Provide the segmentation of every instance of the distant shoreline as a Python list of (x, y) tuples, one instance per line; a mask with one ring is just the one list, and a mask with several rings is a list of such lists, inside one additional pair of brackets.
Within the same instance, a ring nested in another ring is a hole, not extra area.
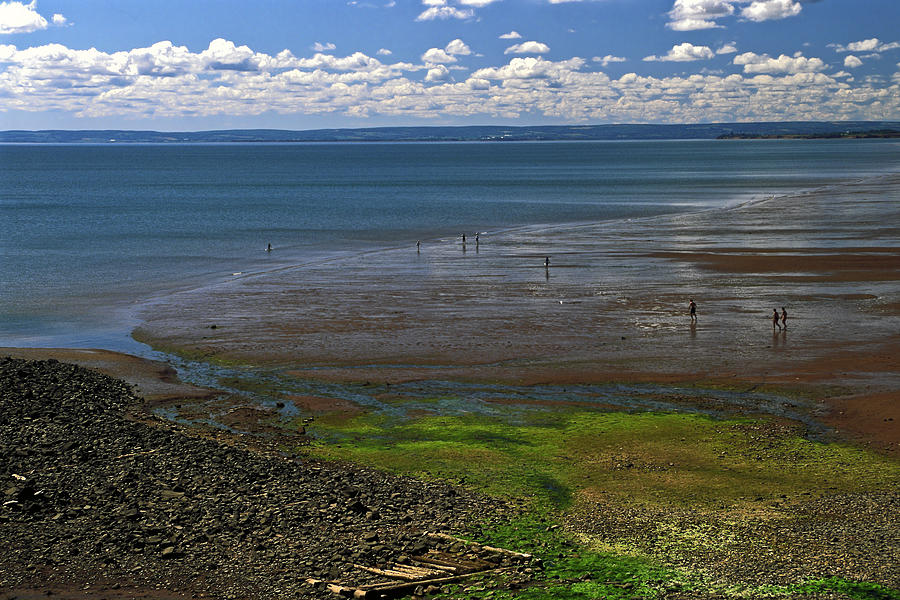
[(885, 139), (900, 138), (900, 130), (874, 130), (872, 131), (833, 133), (803, 134), (746, 134), (740, 133), (720, 135), (717, 139), (721, 140), (744, 139), (808, 139), (812, 140), (821, 139)]
[[(224, 130), (169, 132), (129, 130), (14, 130), (0, 131), (0, 143), (43, 144), (105, 144), (138, 143), (178, 144), (193, 143), (287, 143), (310, 142), (493, 142), (516, 141), (570, 141), (746, 139), (827, 139), (847, 137), (895, 137), (900, 134), (900, 121), (863, 121), (817, 122), (796, 122), (721, 123), (672, 125), (648, 124), (529, 126), (383, 127), (370, 128), (326, 129), (296, 131), (271, 129)], [(893, 135), (871, 135), (874, 133), (889, 133)]]

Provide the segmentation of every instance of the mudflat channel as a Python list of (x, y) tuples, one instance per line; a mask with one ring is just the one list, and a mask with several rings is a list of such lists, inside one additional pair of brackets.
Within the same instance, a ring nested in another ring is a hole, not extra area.
[[(436, 379), (531, 384), (628, 382), (705, 383), (747, 389), (773, 385), (817, 390), (829, 425), (896, 452), (900, 419), (900, 333), (900, 175), (894, 174), (728, 208), (683, 215), (592, 224), (487, 232), (463, 245), (459, 239), (424, 240), (418, 252), (414, 240), (394, 249), (255, 275), (174, 296), (147, 308), (135, 336), (153, 346), (203, 360), (284, 368), (299, 378), (346, 382), (389, 382)], [(788, 310), (787, 329), (772, 327), (772, 310)], [(698, 320), (691, 324), (687, 308), (692, 297), (698, 305)]]
[[(162, 352), (169, 366), (93, 351), (6, 350), (2, 353), (30, 359), (53, 356), (127, 379), (149, 400), (130, 417), (205, 445), (240, 448), (239, 474), (225, 473), (215, 482), (227, 496), (230, 477), (244, 477), (244, 461), (255, 469), (286, 469), (283, 461), (312, 466), (336, 483), (361, 472), (357, 493), (394, 504), (407, 495), (427, 507), (434, 501), (415, 484), (437, 480), (448, 506), (443, 531), (532, 556), (536, 561), (491, 578), (428, 588), (427, 594), (448, 598), (895, 598), (900, 590), (900, 461), (900, 175), (893, 174), (712, 211), (647, 219), (487, 232), (461, 239), (408, 240), (395, 248), (234, 278), (227, 283), (176, 294), (144, 307), (135, 337)], [(174, 581), (153, 576), (153, 568), (139, 570), (141, 594), (157, 588), (227, 597), (280, 597), (272, 584), (313, 597), (329, 597), (325, 583), (347, 582), (363, 566), (385, 570), (367, 544), (354, 539), (340, 560), (323, 564), (322, 530), (305, 532), (322, 548), (310, 573), (296, 573), (299, 549), (269, 553), (273, 576), (254, 588), (209, 584), (210, 570), (186, 568)], [(345, 519), (390, 549), (390, 535), (410, 545), (435, 516), (424, 509), (408, 518), (387, 506)], [(217, 550), (256, 570), (269, 541), (240, 536)], [(294, 518), (275, 492), (291, 495), (279, 474), (252, 489), (277, 499), (268, 506), (279, 517)], [(40, 590), (45, 568), (36, 558), (15, 592), (26, 598)], [(206, 540), (185, 517), (188, 542), (180, 552), (199, 557)], [(307, 545), (276, 518), (263, 537)], [(190, 481), (170, 480), (198, 498), (210, 485), (199, 472)], [(342, 513), (346, 497), (323, 494), (322, 518)], [(787, 310), (787, 327), (772, 324), (772, 310)], [(61, 578), (67, 594), (81, 589), (82, 580)], [(137, 562), (158, 560), (143, 548), (132, 557)], [(699, 306), (695, 323), (687, 312), (691, 298)], [(96, 593), (123, 598), (111, 584)], [(147, 441), (148, 457), (164, 453)], [(103, 428), (121, 427), (114, 414)], [(415, 477), (391, 480), (384, 472)], [(116, 447), (115, 458), (132, 454)]]

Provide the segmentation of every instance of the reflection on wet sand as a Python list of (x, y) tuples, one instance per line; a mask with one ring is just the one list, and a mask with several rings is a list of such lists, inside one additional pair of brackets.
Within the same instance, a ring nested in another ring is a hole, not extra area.
[[(303, 374), (314, 368), (316, 376), (381, 381), (397, 378), (433, 378), (433, 368), (452, 370), (456, 377), (511, 382), (695, 381), (835, 386), (827, 395), (836, 403), (852, 396), (856, 405), (900, 389), (900, 285), (900, 174), (719, 210), (658, 218), (484, 233), (475, 253), (461, 254), (456, 239), (426, 240), (418, 253), (413, 243), (394, 249), (247, 277), (218, 286), (179, 294), (148, 308), (136, 336), (160, 347), (253, 364), (288, 366)], [(897, 439), (898, 403), (878, 402), (885, 425), (858, 432), (886, 441)], [(791, 333), (768, 337), (772, 306), (788, 307)], [(696, 298), (702, 323), (692, 326), (687, 310), (689, 298)], [(858, 425), (846, 422), (834, 411), (835, 424), (851, 430)], [(552, 255), (552, 278), (543, 258)]]

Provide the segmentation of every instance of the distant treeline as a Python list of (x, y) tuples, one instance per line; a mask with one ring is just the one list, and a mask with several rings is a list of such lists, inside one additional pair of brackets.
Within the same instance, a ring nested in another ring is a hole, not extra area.
[(867, 121), (813, 122), (796, 122), (721, 123), (670, 125), (642, 124), (535, 126), (397, 127), (345, 129), (326, 129), (299, 131), (269, 129), (174, 132), (123, 130), (45, 130), (39, 131), (13, 130), (0, 132), (0, 143), (106, 144), (111, 143), (140, 143), (149, 144), (186, 143), (287, 143), (310, 142), (394, 142), (557, 141), (648, 140), (809, 137), (822, 138), (841, 137), (866, 132), (865, 137), (893, 137), (900, 128), (899, 121)]
[(849, 139), (870, 138), (900, 138), (900, 130), (884, 129), (879, 130), (818, 133), (792, 134), (767, 134), (733, 133), (720, 135), (716, 139), (836, 139), (845, 138)]

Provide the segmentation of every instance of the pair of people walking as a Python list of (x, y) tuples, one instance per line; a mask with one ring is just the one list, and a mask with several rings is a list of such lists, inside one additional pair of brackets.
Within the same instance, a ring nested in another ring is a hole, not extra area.
[(773, 326), (773, 332), (777, 328), (778, 332), (782, 330), (782, 327), (786, 332), (787, 326), (787, 315), (786, 311), (784, 307), (782, 307), (782, 311), (780, 316), (777, 309), (773, 308), (773, 314), (772, 318)]
[[(773, 326), (773, 331), (777, 328), (778, 331), (787, 330), (787, 313), (785, 307), (782, 307), (780, 316), (777, 309), (773, 309), (773, 314), (772, 318)], [(691, 323), (693, 324), (697, 322), (697, 314), (696, 316), (697, 306), (694, 300), (690, 298), (689, 307), (689, 311)]]

